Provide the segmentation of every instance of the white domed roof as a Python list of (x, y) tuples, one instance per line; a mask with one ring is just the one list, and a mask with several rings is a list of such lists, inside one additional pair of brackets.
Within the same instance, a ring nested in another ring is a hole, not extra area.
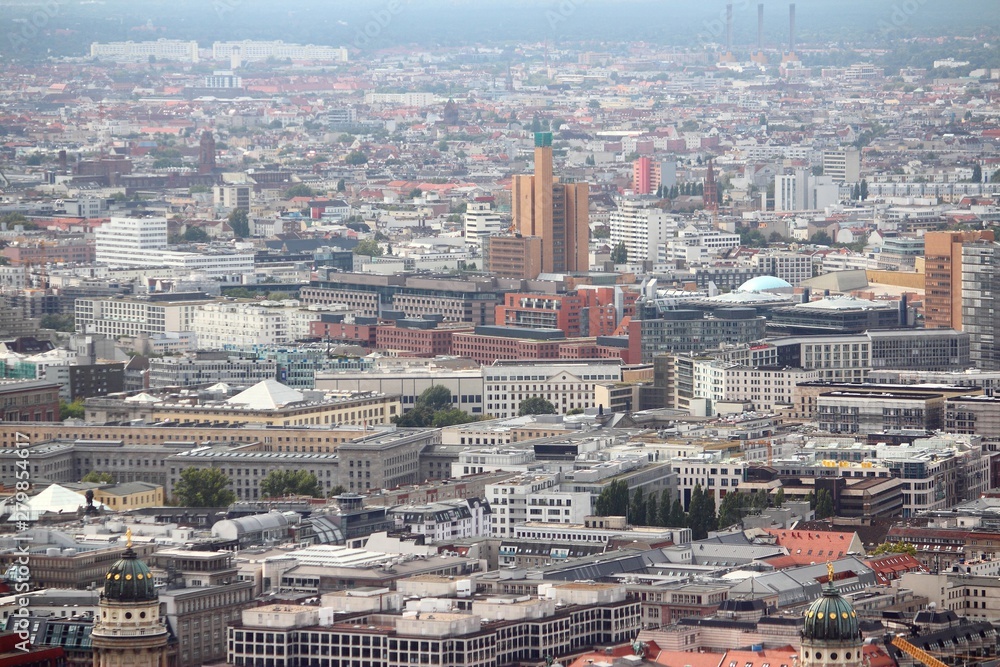
[(791, 284), (781, 279), (774, 276), (758, 276), (743, 283), (737, 290), (739, 292), (767, 292), (781, 290), (792, 290), (793, 288)]

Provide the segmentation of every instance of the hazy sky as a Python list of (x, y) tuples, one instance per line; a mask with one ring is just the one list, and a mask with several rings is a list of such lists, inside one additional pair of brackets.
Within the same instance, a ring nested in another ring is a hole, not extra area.
[[(24, 20), (35, 22), (43, 38), (36, 44), (57, 52), (78, 49), (87, 42), (162, 37), (200, 40), (252, 38), (338, 45), (364, 44), (369, 48), (415, 43), (431, 46), (478, 43), (594, 40), (615, 43), (642, 41), (688, 45), (711, 38), (722, 40), (726, 0), (306, 0), (298, 2), (267, 0), (36, 0), (32, 2), (5, 2), (0, 20), (1, 53), (11, 52), (11, 33), (24, 28)], [(996, 0), (797, 0), (798, 33), (802, 41), (848, 40), (872, 46), (898, 36), (924, 33), (986, 36), (1000, 31)], [(788, 37), (788, 1), (765, 3), (765, 39), (770, 45), (786, 44)], [(757, 0), (734, 0), (734, 39), (737, 45), (755, 42)], [(148, 22), (156, 29), (151, 31), (136, 29)], [(375, 37), (362, 41), (364, 32)]]

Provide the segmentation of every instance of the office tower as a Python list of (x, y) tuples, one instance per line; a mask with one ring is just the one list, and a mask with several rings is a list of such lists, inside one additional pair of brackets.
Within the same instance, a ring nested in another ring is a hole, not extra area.
[(661, 248), (677, 233), (677, 223), (667, 212), (655, 206), (652, 200), (625, 199), (619, 203), (618, 208), (609, 214), (610, 240), (612, 246), (622, 243), (626, 246), (629, 262), (639, 263), (647, 261), (656, 263)]
[(535, 170), (533, 175), (516, 175), (512, 184), (512, 214), (514, 231), (522, 237), (538, 237), (542, 240), (541, 255), (541, 271), (545, 273), (565, 273), (580, 272), (588, 270), (589, 212), (589, 188), (587, 184), (560, 183), (553, 178), (552, 134), (546, 131), (535, 134)]
[[(168, 242), (167, 219), (162, 217), (139, 218), (113, 217), (95, 231), (96, 262), (112, 266), (150, 266), (153, 261), (152, 256), (153, 251), (167, 250)], [(156, 252), (157, 257), (162, 253)]]
[(925, 287), (924, 308), (925, 328), (949, 328), (963, 331), (962, 287), (963, 273), (962, 269), (963, 253), (963, 245), (981, 242), (995, 242), (994, 231), (945, 231), (943, 232), (928, 232), (925, 236)]
[(498, 234), (504, 230), (505, 226), (503, 217), (493, 209), (490, 202), (469, 202), (464, 218), (464, 233), (467, 244), (482, 246), (484, 238), (494, 234)]
[(676, 161), (672, 159), (663, 161), (655, 160), (649, 157), (644, 156), (636, 159), (633, 163), (632, 190), (635, 195), (655, 195), (662, 184), (667, 189), (676, 184)]
[(823, 152), (823, 175), (831, 177), (837, 184), (848, 183), (856, 183), (860, 181), (860, 152), (856, 149), (838, 149)]
[(654, 194), (657, 188), (652, 185), (653, 179), (653, 159), (644, 156), (636, 159), (633, 163), (633, 170), (632, 189), (635, 195), (647, 195)]
[(970, 361), (975, 368), (983, 370), (1000, 370), (1000, 341), (997, 337), (997, 330), (1000, 325), (1000, 261), (1000, 244), (989, 241), (964, 243), (961, 247), (961, 327), (970, 337)]

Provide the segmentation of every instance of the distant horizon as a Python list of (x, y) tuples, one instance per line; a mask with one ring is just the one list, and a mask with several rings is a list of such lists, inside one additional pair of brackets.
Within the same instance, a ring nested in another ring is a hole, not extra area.
[[(726, 0), (671, 2), (651, 0), (366, 0), (348, 3), (329, 3), (312, 0), (289, 4), (258, 0), (150, 0), (138, 3), (121, 0), (53, 0), (8, 5), (0, 22), (0, 55), (83, 56), (90, 41), (141, 41), (160, 38), (194, 40), (207, 47), (212, 41), (252, 39), (347, 47), (369, 52), (398, 47), (444, 48), (545, 43), (556, 49), (563, 43), (591, 42), (612, 49), (640, 43), (685, 47), (724, 43)], [(928, 0), (797, 0), (797, 44), (841, 44), (874, 49), (886, 48), (898, 39), (917, 36), (977, 38), (980, 43), (1000, 41), (1000, 24), (988, 25), (982, 20), (996, 10), (995, 0), (965, 0), (960, 3), (939, 3)], [(733, 49), (745, 51), (757, 42), (757, 0), (733, 0)], [(788, 40), (788, 1), (765, 2), (764, 42), (772, 50), (786, 47)], [(18, 33), (32, 34), (36, 39), (17, 40)]]

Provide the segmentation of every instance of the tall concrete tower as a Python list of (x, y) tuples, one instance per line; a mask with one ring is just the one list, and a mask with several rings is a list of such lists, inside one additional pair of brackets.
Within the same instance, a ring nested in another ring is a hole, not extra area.
[(108, 571), (103, 592), (100, 597), (99, 610), (92, 632), (93, 667), (166, 667), (166, 649), (169, 637), (166, 627), (160, 616), (159, 602), (150, 570), (132, 548), (130, 529), (127, 533), (127, 547), (121, 558)]
[(733, 53), (732, 46), (733, 11), (733, 5), (730, 3), (726, 5), (726, 48), (725, 53), (720, 56), (719, 63), (732, 63), (737, 61)]
[(751, 57), (752, 62), (763, 65), (768, 64), (768, 59), (764, 52), (764, 6), (761, 2), (757, 8), (758, 21), (757, 34), (757, 46), (756, 50)]
[(782, 62), (785, 63), (798, 62), (799, 58), (795, 52), (796, 10), (796, 6), (794, 2), (789, 5), (789, 38), (788, 53), (783, 57)]

